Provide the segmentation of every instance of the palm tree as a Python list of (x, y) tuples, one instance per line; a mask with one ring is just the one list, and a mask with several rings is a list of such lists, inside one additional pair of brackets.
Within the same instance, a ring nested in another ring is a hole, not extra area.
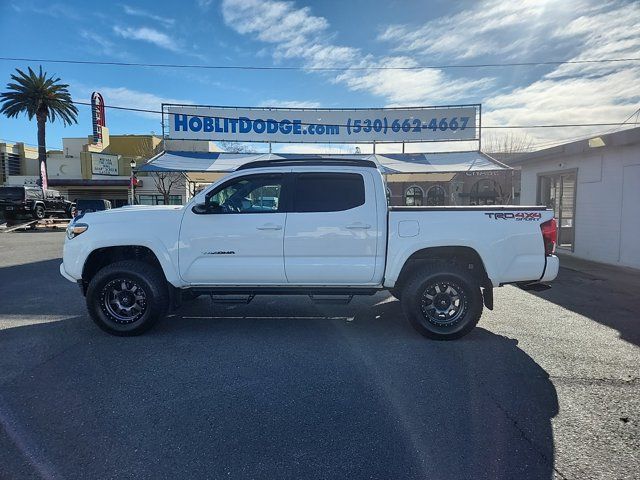
[(37, 75), (29, 66), (27, 75), (21, 69), (16, 69), (17, 74), (12, 74), (11, 79), (15, 82), (6, 84), (8, 91), (0, 94), (1, 107), (0, 112), (10, 118), (18, 117), (21, 113), (25, 113), (30, 121), (35, 116), (37, 121), (38, 137), (38, 153), (40, 168), (40, 179), (43, 189), (46, 184), (46, 147), (45, 134), (47, 121), (53, 122), (59, 117), (65, 126), (77, 123), (77, 117), (78, 111), (68, 91), (68, 85), (60, 83), (60, 78), (55, 78), (43, 72), (41, 66)]

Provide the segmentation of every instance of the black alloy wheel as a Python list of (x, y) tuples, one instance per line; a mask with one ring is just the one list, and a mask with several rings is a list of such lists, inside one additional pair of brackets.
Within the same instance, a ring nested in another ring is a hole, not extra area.
[(451, 340), (459, 338), (467, 334), (478, 324), (483, 308), (483, 299), (479, 284), (469, 270), (455, 264), (437, 262), (426, 266), (415, 273), (411, 279), (404, 285), (401, 297), (401, 301), (404, 312), (413, 327), (424, 336), (438, 340)]
[(119, 336), (129, 336), (138, 335), (145, 332), (166, 315), (170, 306), (168, 284), (161, 270), (153, 265), (139, 261), (120, 261), (109, 265), (98, 271), (90, 281), (87, 290), (86, 300), (89, 313), (93, 321), (102, 329), (111, 334)]

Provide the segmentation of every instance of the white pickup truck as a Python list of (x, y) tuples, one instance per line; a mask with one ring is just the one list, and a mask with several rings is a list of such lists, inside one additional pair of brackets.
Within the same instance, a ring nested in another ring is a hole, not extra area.
[(446, 340), (462, 337), (478, 323), (483, 306), (493, 309), (493, 287), (514, 283), (533, 286), (555, 279), (560, 265), (555, 253), (556, 225), (552, 212), (542, 207), (504, 206), (472, 207), (388, 207), (384, 179), (373, 162), (358, 160), (288, 160), (247, 163), (197, 195), (185, 206), (131, 206), (78, 216), (68, 227), (60, 273), (67, 279), (78, 283), (85, 295), (90, 316), (103, 330), (116, 335), (135, 335), (146, 331), (182, 300), (202, 294), (245, 296), (306, 294), (315, 299), (369, 295), (385, 289), (400, 300), (405, 314), (418, 332), (430, 338)]

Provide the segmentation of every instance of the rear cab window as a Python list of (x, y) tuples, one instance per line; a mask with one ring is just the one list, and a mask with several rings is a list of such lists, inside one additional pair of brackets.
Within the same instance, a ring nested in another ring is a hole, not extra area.
[(362, 175), (355, 173), (296, 173), (293, 200), (293, 212), (303, 213), (320, 212), (335, 212), (349, 210), (365, 204), (365, 184)]

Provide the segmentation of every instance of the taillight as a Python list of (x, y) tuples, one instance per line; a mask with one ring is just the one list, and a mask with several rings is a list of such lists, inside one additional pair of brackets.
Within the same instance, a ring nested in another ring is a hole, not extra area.
[(554, 217), (550, 221), (545, 222), (540, 225), (541, 230), (545, 249), (545, 255), (553, 255), (555, 252), (557, 241), (557, 223)]

